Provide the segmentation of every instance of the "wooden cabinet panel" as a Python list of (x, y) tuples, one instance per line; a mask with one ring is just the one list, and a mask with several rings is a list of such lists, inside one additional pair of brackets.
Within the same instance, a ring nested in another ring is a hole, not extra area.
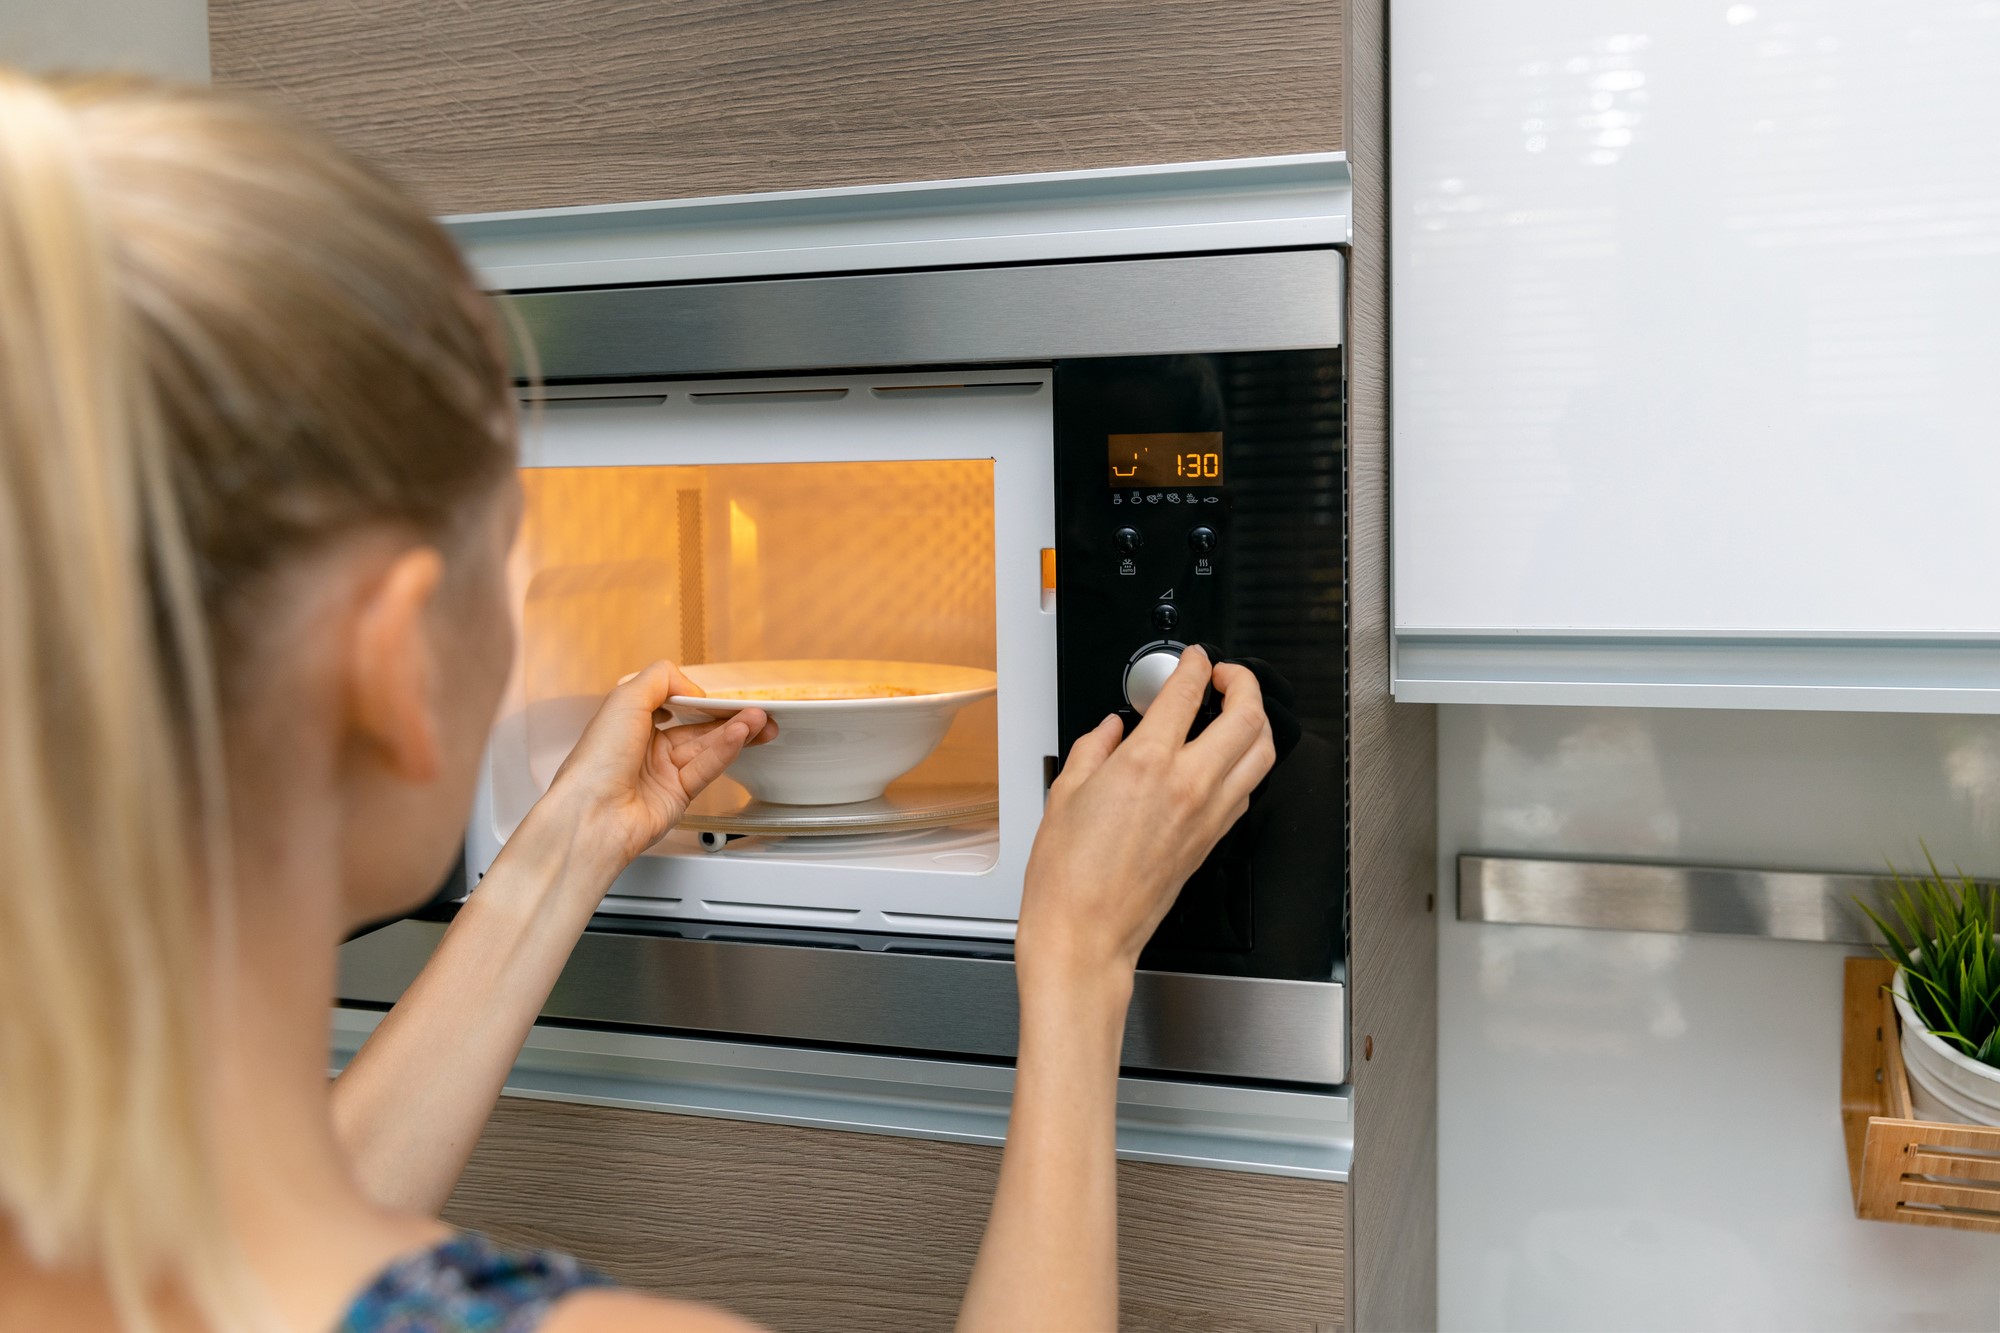
[(1437, 1327), (1437, 1012), (1438, 958), (1436, 836), (1437, 765), (1435, 708), (1392, 701), (1389, 674), (1389, 311), (1387, 159), (1387, 0), (1353, 0), (1347, 7), (1349, 158), (1354, 180), (1349, 320), (1350, 647), (1350, 1077), (1355, 1095), (1355, 1175), (1350, 1280), (1358, 1329), (1420, 1329)]
[(210, 0), (214, 81), (256, 90), (317, 121), (424, 193), (439, 212), (480, 211), (1331, 150), (1341, 147), (1341, 4), (1336, 0), (1023, 0), (1000, 6), (949, 0), (706, 0), (666, 5), (632, 0), (496, 0), (476, 5), (439, 5), (420, 0)]
[[(981, 1235), (997, 1172), (998, 1151), (983, 1147), (508, 1098), (502, 1100), (445, 1215), (452, 1222), (516, 1242), (555, 1246), (577, 1254), (631, 1285), (725, 1306), (781, 1330), (932, 1333), (950, 1327)], [(1162, 1333), (1305, 1333), (1343, 1318), (1345, 1188), (1338, 1184), (1126, 1162), (1121, 1165), (1121, 1274), (1125, 1325)]]

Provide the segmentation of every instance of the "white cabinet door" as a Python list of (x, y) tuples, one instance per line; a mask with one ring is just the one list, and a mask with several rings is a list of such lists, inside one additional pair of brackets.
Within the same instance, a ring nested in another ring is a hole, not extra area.
[(2000, 711), (2000, 59), (2000, 2), (1855, 0), (1402, 0), (1392, 9), (1393, 509), (1397, 695), (1409, 699)]

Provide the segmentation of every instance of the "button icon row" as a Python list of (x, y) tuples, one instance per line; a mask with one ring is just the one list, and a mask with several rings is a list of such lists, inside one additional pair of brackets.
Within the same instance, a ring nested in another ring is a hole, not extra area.
[(1111, 502), (1115, 505), (1131, 505), (1168, 503), (1177, 505), (1220, 504), (1221, 496), (1216, 494), (1200, 495), (1195, 493), (1163, 492), (1145, 493), (1134, 491), (1128, 494), (1113, 492)]

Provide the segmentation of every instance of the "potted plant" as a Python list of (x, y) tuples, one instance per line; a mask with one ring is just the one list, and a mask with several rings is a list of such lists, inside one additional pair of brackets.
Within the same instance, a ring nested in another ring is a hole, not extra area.
[(1862, 904), (1885, 941), (1884, 954), (1898, 964), (1892, 990), (1901, 1022), (1901, 1049), (1907, 1070), (1914, 1113), (1919, 1119), (2000, 1126), (2000, 938), (2000, 887), (1983, 887), (1961, 872), (1955, 882), (1943, 876), (1926, 849), (1929, 875), (1906, 880), (1891, 867), (1898, 888), (1890, 902), (1895, 924)]

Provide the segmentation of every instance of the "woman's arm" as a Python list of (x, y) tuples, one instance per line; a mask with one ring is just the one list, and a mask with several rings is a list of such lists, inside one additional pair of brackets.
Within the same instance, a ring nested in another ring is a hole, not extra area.
[(1120, 744), (1121, 725), (1114, 717), (1076, 743), (1050, 797), (1027, 873), (1016, 948), (1021, 1028), (1013, 1108), (994, 1206), (959, 1319), (961, 1333), (995, 1330), (1111, 1330), (1118, 1324), (1115, 1083), (1137, 956), (1187, 878), (1246, 808), (1250, 793), (1272, 766), (1274, 751), (1256, 680), (1244, 667), (1215, 667), (1212, 681), (1224, 696), (1223, 713), (1194, 742), (1183, 742), (1212, 676), (1201, 650), (1190, 648), (1143, 722)]
[(331, 1088), (334, 1127), (367, 1194), (386, 1206), (434, 1215), (442, 1208), (480, 1135), (527, 1033), (582, 931), (612, 880), (640, 852), (661, 838), (695, 795), (719, 774), (745, 745), (775, 735), (761, 710), (749, 709), (726, 721), (655, 731), (654, 714), (670, 695), (702, 692), (668, 663), (658, 663), (614, 688), (555, 778), (455, 918), (422, 972)]

